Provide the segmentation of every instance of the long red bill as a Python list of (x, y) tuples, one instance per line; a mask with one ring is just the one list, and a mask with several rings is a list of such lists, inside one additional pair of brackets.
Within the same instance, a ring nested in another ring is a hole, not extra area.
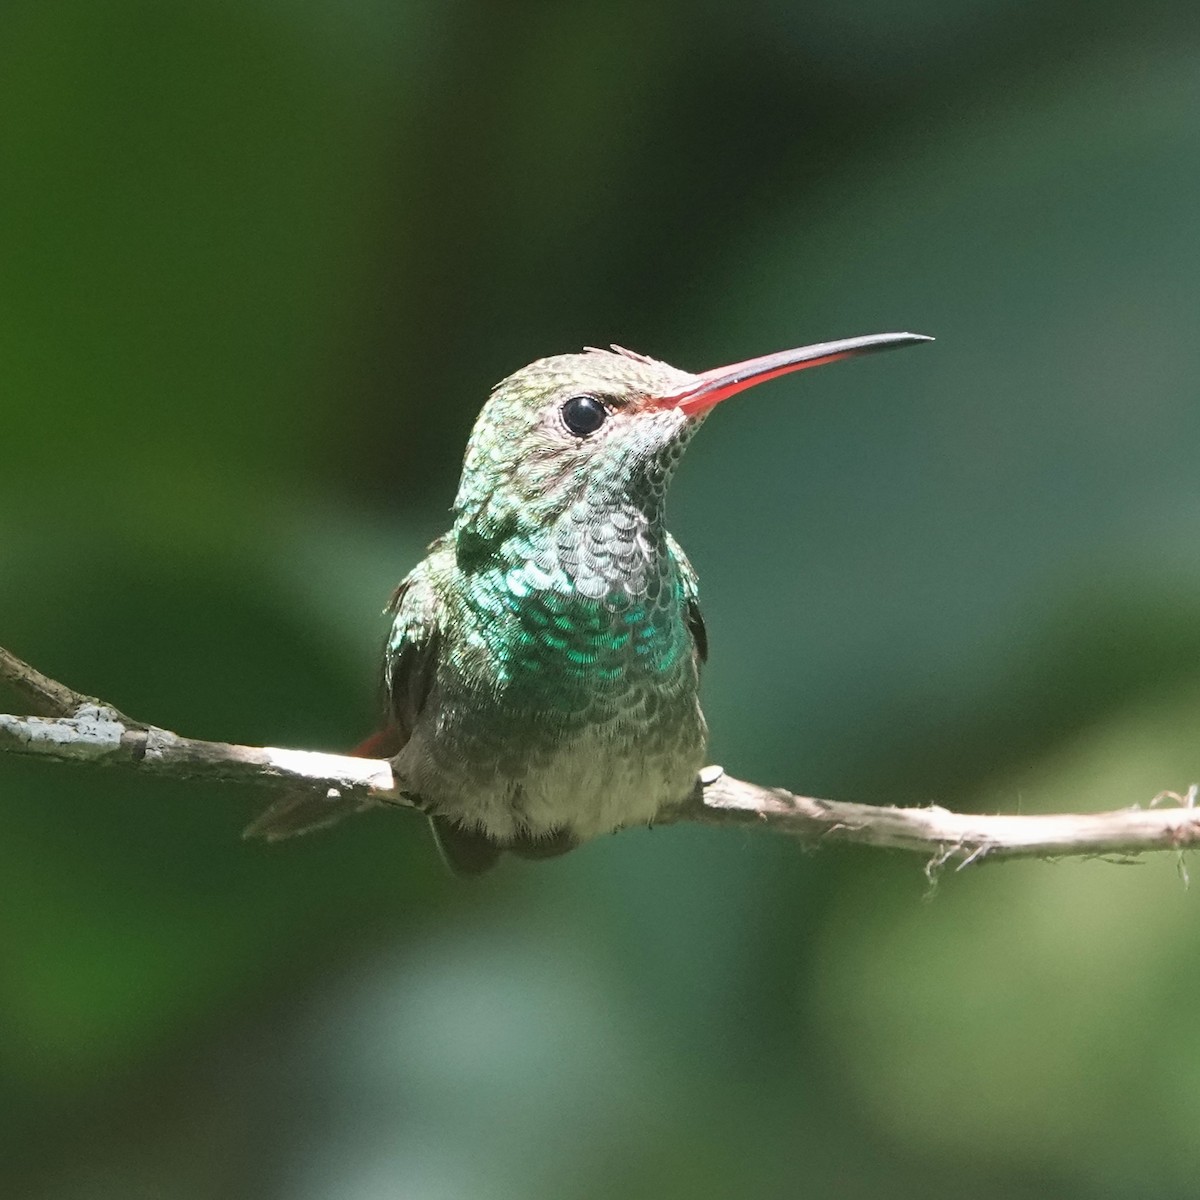
[(762, 356), (698, 374), (675, 390), (655, 398), (661, 407), (676, 407), (690, 416), (705, 412), (727, 398), (748, 388), (785, 374), (855, 356), (935, 340), (925, 335), (906, 333), (885, 333), (822, 343)]

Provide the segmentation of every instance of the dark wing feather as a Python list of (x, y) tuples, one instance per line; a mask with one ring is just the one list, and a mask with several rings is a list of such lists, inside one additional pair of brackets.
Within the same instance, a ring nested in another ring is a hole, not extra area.
[(667, 538), (668, 549), (678, 568), (685, 610), (685, 621), (692, 636), (697, 665), (703, 665), (708, 660), (708, 642), (707, 631), (699, 603), (698, 592), (698, 578), (694, 569), (674, 537), (668, 533)]
[[(428, 578), (428, 557), (396, 589), (387, 610), (395, 615), (385, 652), (385, 689), (388, 699), (388, 725), (361, 744), (354, 753), (377, 757), (393, 757), (406, 745), (430, 691), (437, 666), (439, 599)], [(361, 800), (335, 795), (323, 796), (309, 791), (285, 795), (270, 806), (244, 830), (243, 837), (259, 837), (275, 841), (325, 828), (366, 807)]]
[(708, 657), (708, 640), (706, 627), (698, 601), (693, 598), (688, 601), (686, 607), (686, 622), (693, 639), (698, 664), (706, 664)]
[(433, 597), (414, 596), (411, 575), (397, 590), (393, 600), (396, 618), (385, 654), (385, 679), (390, 725), (395, 732), (393, 755), (406, 745), (424, 707), (436, 675), (440, 637)]

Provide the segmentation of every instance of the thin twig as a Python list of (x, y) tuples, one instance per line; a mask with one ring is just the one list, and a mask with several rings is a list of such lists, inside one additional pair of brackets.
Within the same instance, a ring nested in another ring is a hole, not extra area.
[(86, 696), (47, 676), (3, 647), (0, 647), (0, 679), (27, 704), (30, 714), (45, 717), (69, 717), (85, 705), (104, 707), (118, 716), (130, 728), (146, 728), (142, 724), (122, 715), (114, 708), (92, 697)]
[[(1191, 792), (1179, 797), (1163, 792), (1150, 807), (1081, 814), (989, 815), (955, 813), (939, 807), (905, 808), (817, 799), (734, 779), (715, 766), (701, 771), (692, 795), (656, 823), (690, 821), (718, 827), (741, 826), (776, 830), (812, 845), (833, 841), (904, 850), (926, 856), (931, 881), (949, 863), (961, 868), (993, 859), (1109, 855), (1127, 856), (1150, 851), (1182, 851), (1200, 842), (1200, 811)], [(33, 702), (70, 712), (70, 716), (0, 716), (0, 752), (40, 756), (57, 762), (101, 764), (178, 778), (252, 784), (281, 791), (303, 789), (334, 798), (357, 797), (365, 807), (377, 804), (412, 808), (412, 801), (398, 792), (389, 761), (320, 753), (200, 741), (127, 720), (114, 709), (48, 679), (8, 652), (0, 650), (0, 677)], [(1168, 796), (1185, 802), (1173, 808), (1155, 806)]]

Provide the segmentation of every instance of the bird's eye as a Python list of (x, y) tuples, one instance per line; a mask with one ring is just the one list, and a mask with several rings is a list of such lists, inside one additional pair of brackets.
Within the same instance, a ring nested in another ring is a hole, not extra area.
[(561, 410), (562, 419), (568, 430), (576, 436), (585, 437), (597, 431), (607, 418), (608, 412), (604, 404), (593, 395), (584, 394), (570, 397), (563, 404)]

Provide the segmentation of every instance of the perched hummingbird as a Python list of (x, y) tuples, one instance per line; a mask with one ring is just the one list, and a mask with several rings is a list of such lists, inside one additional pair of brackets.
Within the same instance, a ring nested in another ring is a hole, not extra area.
[[(618, 347), (539, 359), (498, 384), (480, 412), (468, 445), (450, 531), (432, 544), (425, 559), (399, 584), (387, 609), (394, 617), (384, 656), (387, 726), (355, 752), (392, 759), (397, 786), (428, 814), (444, 858), (456, 873), (477, 874), (491, 867), (505, 850), (529, 859), (559, 855), (600, 834), (650, 822), (690, 794), (705, 755), (707, 731), (698, 696), (700, 668), (708, 653), (695, 572), (664, 524), (665, 492), (687, 444), (714, 406), (740, 391), (783, 374), (855, 355), (932, 340), (921, 335), (890, 333), (810, 345), (694, 375)], [(274, 840), (325, 826), (362, 807), (360, 801), (296, 794), (276, 802), (245, 831)]]

